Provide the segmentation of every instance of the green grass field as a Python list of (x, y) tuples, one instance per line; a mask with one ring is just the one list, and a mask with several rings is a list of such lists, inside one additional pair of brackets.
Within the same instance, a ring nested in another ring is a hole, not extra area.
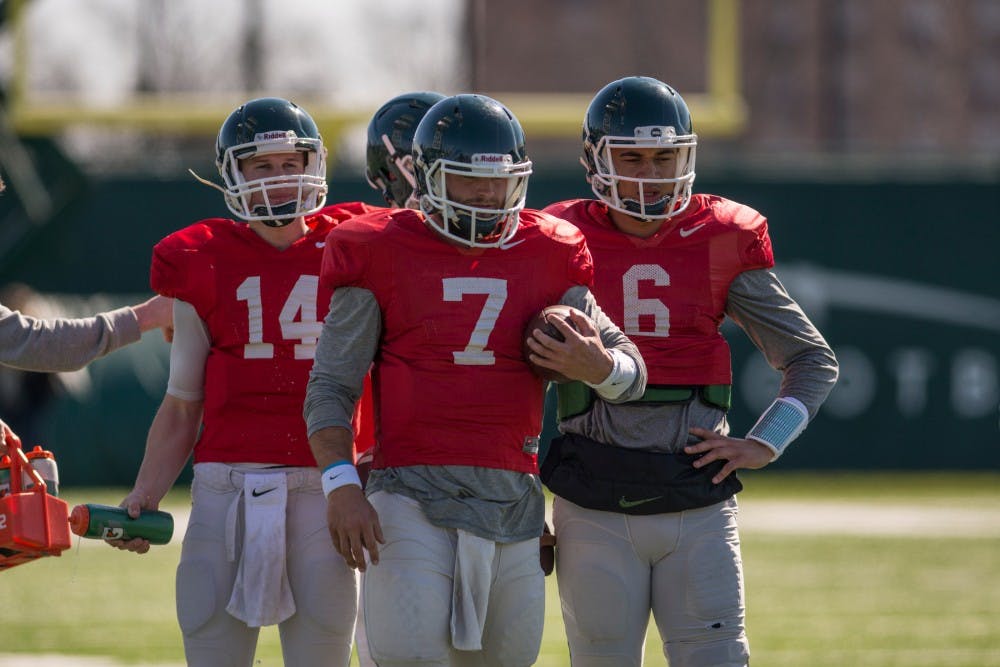
[[(941, 667), (1000, 667), (1000, 474), (961, 475), (891, 474), (869, 475), (820, 475), (762, 472), (743, 475), (747, 488), (739, 497), (747, 516), (757, 503), (783, 504), (800, 509), (811, 502), (863, 504), (875, 514), (883, 507), (904, 507), (917, 512), (951, 507), (958, 522), (970, 508), (989, 520), (988, 529), (955, 536), (953, 531), (928, 529), (903, 535), (799, 534), (757, 527), (743, 531), (749, 630), (754, 665), (768, 667)], [(0, 573), (0, 600), (4, 606), (0, 666), (32, 665), (31, 656), (55, 653), (70, 656), (107, 656), (125, 665), (184, 664), (173, 604), (173, 576), (180, 549), (177, 541), (139, 558), (88, 539), (57, 558), (48, 558)], [(554, 667), (568, 665), (554, 576), (548, 579), (546, 624), (539, 666)], [(123, 490), (65, 489), (63, 496), (71, 505), (80, 502), (118, 503)], [(276, 629), (262, 631), (256, 665), (277, 667), (282, 664)], [(665, 666), (655, 627), (649, 629), (646, 666)], [(188, 503), (185, 489), (170, 494), (163, 509), (181, 510)]]

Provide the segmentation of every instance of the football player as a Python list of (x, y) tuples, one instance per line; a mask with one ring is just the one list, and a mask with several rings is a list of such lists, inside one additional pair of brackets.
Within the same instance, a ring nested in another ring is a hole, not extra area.
[[(578, 230), (553, 217), (523, 208), (530, 167), (519, 122), (501, 103), (481, 95), (459, 95), (438, 101), (417, 125), (412, 154), (419, 210), (394, 209), (355, 218), (337, 227), (328, 238), (320, 283), (335, 292), (319, 343), (306, 397), (307, 428), (328, 498), (329, 532), (347, 565), (365, 571), (363, 594), (369, 644), (374, 660), (382, 666), (483, 664), (515, 667), (533, 664), (538, 654), (544, 611), (544, 580), (538, 557), (545, 503), (536, 468), (543, 385), (521, 354), (522, 328), (542, 307), (563, 301), (587, 313), (576, 322), (579, 332), (560, 322), (566, 340), (537, 343), (537, 362), (592, 385), (609, 400), (624, 401), (643, 393), (645, 370), (633, 344), (601, 313), (588, 289), (593, 265)], [(371, 473), (364, 493), (352, 462), (350, 416), (364, 376), (372, 364), (377, 436)]]
[[(369, 123), (366, 134), (366, 178), (370, 186), (380, 192), (388, 206), (394, 208), (417, 208), (417, 201), (412, 195), (415, 185), (411, 152), (413, 138), (417, 125), (429, 108), (445, 96), (436, 92), (420, 91), (397, 95), (383, 104), (375, 113)], [(372, 459), (372, 446), (374, 442), (374, 425), (369, 412), (362, 415), (361, 426), (355, 435), (356, 464), (363, 487), (366, 482)], [(364, 615), (363, 598), (359, 598), (359, 605), (355, 636), (359, 667), (374, 667), (368, 646)], [(361, 402), (364, 406), (372, 403), (370, 378), (366, 377)]]
[(366, 162), (366, 177), (371, 187), (380, 191), (389, 207), (417, 208), (417, 202), (412, 196), (416, 186), (412, 157), (412, 143), (417, 126), (429, 108), (445, 96), (436, 92), (422, 91), (402, 94), (392, 98), (381, 106), (372, 117), (367, 129)]
[[(370, 186), (380, 192), (388, 206), (394, 208), (415, 208), (416, 203), (412, 196), (414, 184), (411, 150), (413, 137), (417, 124), (429, 108), (445, 96), (428, 90), (397, 95), (386, 102), (376, 111), (369, 123), (366, 134), (366, 178)], [(356, 436), (357, 462), (364, 481), (371, 460), (371, 447), (374, 442), (373, 422), (368, 414), (361, 420), (360, 429)], [(349, 204), (360, 212), (374, 212), (378, 207), (357, 203)], [(370, 405), (370, 383), (366, 380), (363, 392), (362, 405)], [(334, 209), (343, 210), (345, 204), (334, 205)]]
[[(307, 378), (332, 290), (318, 278), (326, 235), (339, 221), (360, 211), (323, 208), (327, 194), (326, 151), (315, 122), (303, 109), (283, 98), (249, 100), (230, 114), (221, 127), (216, 146), (216, 162), (227, 207), (236, 219), (205, 219), (168, 236), (155, 246), (151, 275), (154, 290), (175, 298), (175, 333), (167, 392), (153, 421), (134, 488), (121, 503), (132, 516), (157, 507), (193, 451), (194, 464), (191, 514), (177, 571), (177, 612), (189, 666), (251, 666), (260, 626), (278, 624), (285, 665), (348, 665), (356, 613), (357, 577), (332, 548), (326, 529), (326, 503), (301, 414)], [(111, 544), (140, 553), (148, 551), (148, 542), (139, 539)]]
[[(760, 468), (777, 459), (816, 413), (837, 380), (837, 363), (830, 347), (772, 272), (773, 255), (765, 217), (747, 206), (713, 195), (692, 193), (697, 142), (688, 108), (678, 92), (656, 79), (634, 76), (611, 82), (598, 92), (587, 109), (583, 129), (583, 162), (595, 197), (552, 204), (545, 211), (574, 223), (586, 238), (595, 262), (594, 293), (607, 314), (636, 343), (649, 369), (645, 394), (625, 405), (605, 401), (579, 382), (559, 385), (559, 431), (543, 464), (542, 478), (555, 495), (553, 521), (558, 541), (556, 571), (573, 667), (641, 665), (646, 628), (652, 612), (671, 667), (743, 667), (749, 660), (735, 494), (742, 488), (735, 471)], [(726, 316), (742, 328), (783, 378), (778, 396), (745, 437), (731, 437), (726, 415), (730, 402), (731, 352), (719, 329)]]

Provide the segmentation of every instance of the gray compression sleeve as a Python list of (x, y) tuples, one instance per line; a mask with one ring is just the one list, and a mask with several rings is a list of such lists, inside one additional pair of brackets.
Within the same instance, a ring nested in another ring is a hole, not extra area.
[(331, 299), (329, 312), (324, 322), (308, 384), (303, 413), (309, 436), (321, 429), (334, 426), (351, 429), (354, 406), (362, 393), (364, 378), (372, 365), (381, 330), (381, 316), (377, 301), (369, 290), (351, 287), (341, 287), (336, 290)]
[(762, 353), (771, 367), (781, 372), (782, 378), (779, 396), (794, 397), (807, 408), (810, 418), (814, 417), (836, 382), (838, 374), (838, 366), (834, 353), (824, 338), (772, 272), (765, 270), (755, 270), (741, 273), (730, 286), (726, 314), (743, 329), (754, 344)]

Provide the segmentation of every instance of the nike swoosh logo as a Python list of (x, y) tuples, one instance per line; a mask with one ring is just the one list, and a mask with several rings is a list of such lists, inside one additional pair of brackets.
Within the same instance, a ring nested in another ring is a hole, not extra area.
[(624, 509), (630, 508), (651, 502), (662, 498), (664, 496), (659, 496), (643, 499), (631, 501), (627, 500), (623, 495), (618, 502), (619, 506)]
[(272, 487), (262, 491), (258, 491), (258, 489), (254, 489), (252, 492), (252, 497), (258, 497), (266, 494), (276, 490), (276, 487)]
[(705, 226), (705, 222), (692, 227), (684, 229), (680, 229), (679, 234), (682, 238), (686, 238), (697, 231), (701, 228)]
[(324, 248), (325, 246), (325, 242), (316, 242), (315, 245), (316, 248)]
[(499, 249), (504, 249), (502, 250), (508, 249), (514, 247), (519, 244), (524, 242), (524, 238), (520, 240), (509, 243), (503, 244), (499, 246)]

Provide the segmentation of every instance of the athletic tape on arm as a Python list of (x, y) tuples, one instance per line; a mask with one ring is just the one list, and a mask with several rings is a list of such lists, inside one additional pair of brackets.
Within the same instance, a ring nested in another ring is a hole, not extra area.
[(603, 398), (610, 400), (618, 398), (631, 386), (638, 372), (638, 368), (635, 362), (631, 357), (617, 349), (612, 348), (608, 350), (612, 355), (614, 362), (613, 368), (607, 377), (600, 384), (584, 383), (592, 388)]

